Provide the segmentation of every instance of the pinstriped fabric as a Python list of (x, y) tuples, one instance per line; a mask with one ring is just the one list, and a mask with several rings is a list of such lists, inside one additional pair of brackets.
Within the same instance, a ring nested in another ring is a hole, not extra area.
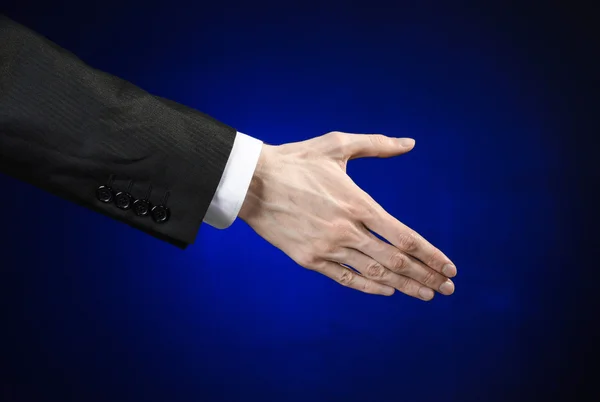
[[(192, 243), (218, 185), (234, 142), (236, 131), (206, 115), (166, 99), (151, 95), (130, 83), (90, 67), (69, 52), (6, 17), (0, 16), (0, 171), (40, 187), (54, 194), (102, 213), (181, 247)], [(115, 177), (113, 188), (123, 191), (133, 179), (132, 196), (142, 198), (152, 184), (150, 202), (158, 205), (168, 190), (171, 219), (163, 224), (98, 201), (95, 192), (97, 187), (106, 183), (111, 174)]]

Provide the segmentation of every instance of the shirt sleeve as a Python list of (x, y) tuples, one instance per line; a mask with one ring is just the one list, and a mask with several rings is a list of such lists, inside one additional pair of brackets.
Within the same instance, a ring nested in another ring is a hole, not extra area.
[(237, 131), (234, 144), (219, 184), (208, 209), (203, 221), (212, 226), (219, 229), (226, 229), (235, 221), (243, 203), (256, 167), (262, 148), (263, 142), (259, 140)]

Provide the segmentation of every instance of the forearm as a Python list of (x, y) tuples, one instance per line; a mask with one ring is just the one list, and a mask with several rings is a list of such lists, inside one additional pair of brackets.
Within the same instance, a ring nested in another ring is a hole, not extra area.
[[(154, 235), (183, 246), (192, 242), (214, 194), (228, 159), (236, 133), (233, 129), (197, 111), (150, 94), (123, 80), (89, 67), (72, 54), (15, 22), (0, 16), (0, 171), (41, 187), (55, 194), (110, 216)], [(132, 183), (131, 191), (133, 198), (143, 198), (151, 187), (149, 201), (155, 205), (160, 204), (169, 192), (168, 206), (171, 211), (170, 220), (162, 225), (147, 216), (138, 216), (130, 210), (121, 210), (112, 203), (103, 203), (96, 198), (96, 188), (107, 183), (111, 175), (115, 176), (114, 191), (125, 190)]]

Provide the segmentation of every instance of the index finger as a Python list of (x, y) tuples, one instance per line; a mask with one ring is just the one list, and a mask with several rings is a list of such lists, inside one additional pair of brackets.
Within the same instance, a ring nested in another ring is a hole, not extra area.
[(393, 245), (400, 250), (418, 259), (425, 264), (440, 273), (450, 278), (456, 276), (457, 270), (453, 262), (440, 250), (431, 244), (418, 233), (401, 222), (387, 212), (382, 207), (378, 206), (375, 213), (366, 219), (363, 219), (363, 224), (369, 229), (377, 233), (386, 239)]

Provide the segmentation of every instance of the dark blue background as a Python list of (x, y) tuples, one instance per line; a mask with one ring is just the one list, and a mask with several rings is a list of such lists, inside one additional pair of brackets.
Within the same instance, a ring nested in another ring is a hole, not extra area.
[(77, 54), (89, 64), (129, 80), (151, 92), (187, 104), (266, 142), (278, 144), (310, 138), (332, 130), (414, 137), (418, 145), (409, 155), (387, 160), (351, 161), (348, 173), (385, 208), (443, 250), (459, 266), (456, 295), (424, 303), (398, 294), (391, 298), (363, 295), (301, 268), (239, 221), (223, 232), (203, 225), (195, 244), (184, 252), (123, 225), (3, 175), (0, 300), (2, 304), (1, 399), (8, 401), (347, 401), (537, 401), (570, 393), (568, 400), (581, 400), (584, 361), (576, 353), (584, 338), (581, 323), (590, 317), (577, 306), (595, 287), (573, 271), (586, 262), (577, 254), (575, 216), (587, 207), (578, 185), (585, 181), (573, 163), (582, 162), (587, 148), (573, 145), (580, 130), (570, 125), (582, 72), (573, 67), (585, 47), (586, 27), (575, 10), (543, 7), (460, 4), (449, 2), (227, 2), (207, 4), (179, 1), (156, 4), (138, 1), (89, 3), (62, 0), (43, 5), (28, 1), (7, 3), (5, 13)]

